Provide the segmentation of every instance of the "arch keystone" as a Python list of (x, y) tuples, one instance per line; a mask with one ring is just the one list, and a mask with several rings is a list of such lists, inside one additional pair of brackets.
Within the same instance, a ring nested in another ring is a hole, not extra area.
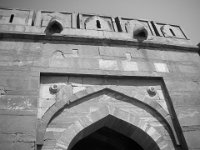
[(108, 114), (109, 116), (109, 111), (108, 107), (104, 106), (102, 107), (100, 107), (97, 111), (91, 112), (88, 116), (91, 120), (93, 123), (107, 116)]

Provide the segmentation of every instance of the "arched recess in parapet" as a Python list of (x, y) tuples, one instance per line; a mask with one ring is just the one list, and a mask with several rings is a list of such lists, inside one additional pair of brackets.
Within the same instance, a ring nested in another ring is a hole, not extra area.
[(171, 26), (169, 25), (163, 25), (160, 29), (165, 37), (175, 37), (176, 36)]
[(133, 33), (133, 38), (137, 39), (139, 41), (147, 40), (148, 38), (148, 31), (144, 25), (143, 24), (136, 20), (132, 20), (130, 21), (125, 25), (127, 32), (131, 33), (132, 35)]
[(160, 29), (165, 37), (176, 37), (176, 35), (174, 31), (173, 30), (172, 26), (168, 25), (163, 25)]
[(97, 16), (92, 16), (94, 17), (90, 17), (86, 19), (84, 23), (85, 29), (99, 30), (112, 31), (113, 31), (113, 28), (111, 24), (109, 24), (111, 23), (107, 21), (101, 17)]
[[(81, 91), (76, 93), (71, 96), (57, 101), (53, 106), (49, 108), (42, 118), (38, 123), (37, 128), (36, 144), (39, 146), (39, 145), (43, 145), (45, 132), (47, 127), (54, 117), (65, 108), (71, 108), (75, 105), (82, 103), (84, 98), (88, 98), (93, 97), (104, 94), (108, 95), (111, 97), (115, 96), (114, 97), (119, 100), (126, 101), (131, 104), (141, 108), (149, 113), (159, 120), (163, 125), (166, 130), (170, 136), (174, 146), (179, 145), (179, 141), (176, 135), (176, 133), (173, 127), (172, 121), (170, 115), (155, 101), (149, 98), (144, 95), (137, 93), (136, 97), (132, 96), (125, 92), (126, 93), (119, 91), (121, 90), (116, 87), (118, 86), (112, 86), (108, 87), (89, 87), (84, 90)], [(110, 112), (105, 115), (114, 115), (112, 114), (114, 113)], [(87, 115), (86, 118), (84, 119), (87, 119)], [(99, 112), (96, 113), (99, 114)]]
[(48, 23), (47, 28), (46, 26), (45, 33), (47, 34), (51, 34), (49, 35), (56, 33), (61, 33), (65, 25), (65, 21), (63, 15), (59, 13), (52, 13), (54, 14), (50, 14), (51, 18)]

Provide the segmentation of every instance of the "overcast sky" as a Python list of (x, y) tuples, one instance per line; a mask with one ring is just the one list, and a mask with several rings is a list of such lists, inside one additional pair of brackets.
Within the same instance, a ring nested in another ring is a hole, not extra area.
[(0, 5), (1, 7), (29, 9), (42, 10), (64, 11), (75, 12), (94, 13), (98, 14), (102, 14), (110, 16), (119, 16), (131, 18), (152, 20), (155, 21), (172, 24), (180, 25), (184, 29), (185, 33), (191, 40), (195, 45), (200, 42), (200, 0), (0, 0)]

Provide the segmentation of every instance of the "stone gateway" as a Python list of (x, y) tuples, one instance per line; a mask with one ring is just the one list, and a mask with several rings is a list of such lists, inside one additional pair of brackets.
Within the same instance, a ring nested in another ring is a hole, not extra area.
[(0, 122), (0, 150), (78, 150), (82, 149), (91, 150), (200, 150), (200, 64), (199, 47), (192, 44), (180, 26), (145, 20), (90, 14), (63, 12), (39, 11), (12, 9), (0, 8)]

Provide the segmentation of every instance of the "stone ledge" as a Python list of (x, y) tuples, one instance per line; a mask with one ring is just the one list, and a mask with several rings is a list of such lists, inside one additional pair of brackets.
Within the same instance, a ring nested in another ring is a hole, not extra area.
[[(120, 37), (114, 38), (105, 36), (97, 37), (96, 35), (95, 37), (89, 34), (77, 34), (72, 33), (66, 35), (56, 34), (52, 36), (47, 36), (46, 34), (42, 33), (36, 33), (28, 32), (24, 33), (16, 32), (5, 32), (1, 31), (0, 36), (0, 40), (8, 38), (14, 39), (18, 38), (19, 39), (26, 39), (24, 40), (30, 39), (40, 41), (46, 41), (44, 40), (51, 41), (61, 41), (77, 43), (88, 43), (94, 45), (106, 45), (104, 44), (110, 45), (114, 45), (121, 46), (119, 45), (134, 46), (138, 46), (144, 48), (146, 47), (151, 48), (165, 48), (172, 49), (175, 51), (182, 51), (197, 52), (198, 54), (199, 48), (200, 47), (192, 45), (188, 44), (184, 44), (177, 42), (177, 44), (175, 43), (165, 42), (161, 40), (158, 39), (154, 40), (146, 40), (142, 42), (139, 42), (135, 39)], [(85, 32), (87, 33), (87, 31), (79, 31), (78, 30), (73, 32)], [(96, 31), (97, 33), (100, 32), (104, 32), (102, 31)], [(122, 33), (118, 33), (119, 37)]]
[(36, 109), (34, 110), (16, 110), (4, 109), (0, 109), (0, 115), (16, 116), (36, 116), (37, 114), (37, 110)]

